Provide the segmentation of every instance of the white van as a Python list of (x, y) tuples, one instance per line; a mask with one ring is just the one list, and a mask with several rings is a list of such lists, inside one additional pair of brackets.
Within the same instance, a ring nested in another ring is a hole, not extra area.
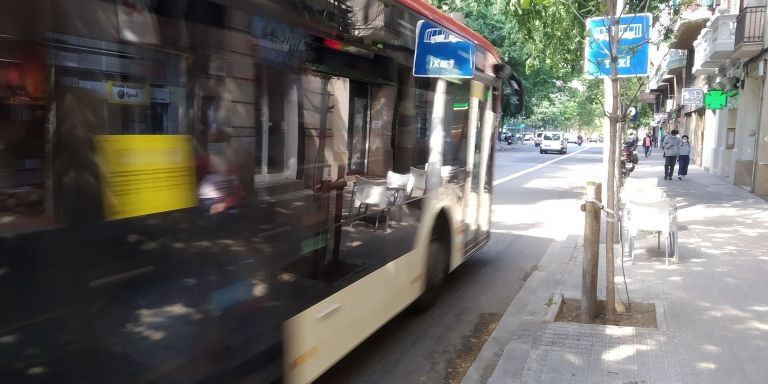
[(540, 148), (540, 153), (551, 152), (558, 152), (562, 154), (567, 154), (567, 141), (564, 134), (560, 132), (543, 132), (542, 137)]

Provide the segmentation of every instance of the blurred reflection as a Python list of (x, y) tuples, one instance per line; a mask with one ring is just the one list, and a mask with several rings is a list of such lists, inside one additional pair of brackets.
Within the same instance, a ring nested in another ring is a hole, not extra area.
[(100, 173), (97, 161), (94, 139), (99, 132), (98, 104), (91, 90), (67, 87), (58, 94), (57, 102), (58, 106), (57, 124), (54, 136), (54, 152), (53, 157), (54, 171), (53, 194), (57, 217), (67, 223), (84, 223), (99, 220), (104, 217), (102, 209)]
[(209, 152), (203, 156), (198, 172), (203, 175), (199, 183), (198, 194), (202, 211), (211, 214), (219, 213), (236, 206), (240, 203), (245, 196), (244, 190), (237, 177), (236, 169), (227, 158), (224, 146), (211, 144), (209, 147)]
[[(435, 80), (411, 76), (414, 27), (418, 18), (395, 3), (377, 1), (205, 1), (8, 0), (0, 17), (0, 308), (0, 382), (115, 383), (271, 382), (282, 373), (282, 323), (413, 250), (427, 201), (440, 192), (450, 196), (459, 213), (455, 219), (473, 229), (463, 234), (466, 245), (482, 240), (483, 197), (490, 190), (487, 163), (495, 116), (487, 109), (489, 85), (471, 86), (468, 79), (451, 83), (443, 95)], [(438, 129), (444, 139), (430, 149), (429, 136)], [(430, 120), (435, 109), (447, 111), (442, 120)], [(445, 158), (427, 164), (439, 148)]]

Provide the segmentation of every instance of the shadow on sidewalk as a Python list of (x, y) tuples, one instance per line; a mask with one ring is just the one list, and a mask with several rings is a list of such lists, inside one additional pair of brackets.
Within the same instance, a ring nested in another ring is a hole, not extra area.
[[(649, 159), (641, 158), (637, 168), (630, 177), (653, 179), (677, 205), (680, 228), (679, 264), (664, 265), (663, 250), (659, 253), (655, 236), (640, 238), (637, 245), (637, 261), (616, 266), (616, 282), (621, 299), (655, 304), (659, 329), (650, 329), (551, 322), (540, 314), (549, 297), (581, 297), (581, 260), (578, 248), (566, 253), (564, 248), (553, 245), (550, 249), (560, 251), (546, 254), (539, 268), (510, 306), (464, 381), (497, 383), (630, 382), (721, 383), (725, 382), (762, 383), (768, 375), (768, 365), (763, 363), (768, 340), (768, 286), (765, 282), (768, 264), (768, 203), (748, 192), (692, 165), (685, 180), (663, 180), (663, 161), (660, 153), (654, 153)], [(606, 277), (602, 273), (597, 286), (604, 287)], [(630, 298), (625, 297), (623, 269)], [(600, 271), (604, 271), (604, 261), (602, 256)], [(605, 290), (601, 289), (597, 295), (604, 297)]]

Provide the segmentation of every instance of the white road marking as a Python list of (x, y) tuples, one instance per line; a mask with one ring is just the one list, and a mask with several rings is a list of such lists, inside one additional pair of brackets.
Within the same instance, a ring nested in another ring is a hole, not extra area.
[(493, 181), (493, 187), (498, 185), (529, 173), (547, 166), (558, 161), (565, 159), (592, 148), (593, 147), (586, 147), (580, 150), (553, 159), (522, 171), (497, 179)]

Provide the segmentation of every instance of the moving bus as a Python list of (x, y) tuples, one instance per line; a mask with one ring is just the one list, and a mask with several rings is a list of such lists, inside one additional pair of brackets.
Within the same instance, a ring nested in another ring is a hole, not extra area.
[[(311, 382), (392, 317), (410, 305), (428, 308), (446, 275), (488, 241), (494, 139), (505, 101), (519, 96), (519, 82), (487, 40), (420, 0), (279, 1), (275, 0), (5, 0), (0, 19), (0, 383), (148, 383)], [(425, 63), (414, 57), (417, 49), (427, 49)], [(416, 34), (427, 25), (430, 37), (419, 40)], [(443, 57), (432, 48), (419, 44), (442, 44)], [(414, 65), (427, 71), (414, 77)]]

